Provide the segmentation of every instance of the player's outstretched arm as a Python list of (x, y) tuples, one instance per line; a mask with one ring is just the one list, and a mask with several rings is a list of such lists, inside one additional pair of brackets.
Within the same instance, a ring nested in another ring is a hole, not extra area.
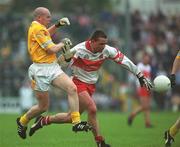
[(136, 75), (139, 80), (141, 86), (145, 86), (148, 90), (151, 90), (153, 87), (151, 81), (146, 78), (145, 77), (135, 64), (127, 57), (124, 55), (123, 60), (122, 58), (121, 64), (124, 68), (131, 72), (135, 75)]

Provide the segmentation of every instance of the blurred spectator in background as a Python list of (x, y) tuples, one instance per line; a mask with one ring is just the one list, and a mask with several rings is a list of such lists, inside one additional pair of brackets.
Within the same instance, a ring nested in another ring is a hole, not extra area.
[[(128, 125), (132, 125), (132, 123), (138, 113), (139, 114), (140, 112), (144, 112), (144, 117), (145, 127), (147, 128), (151, 128), (152, 126), (150, 119), (150, 111), (151, 99), (151, 95), (150, 91), (149, 91), (144, 87), (140, 87), (140, 85), (138, 85), (137, 88), (137, 96), (140, 103), (140, 105), (136, 110), (132, 111), (129, 117), (128, 118)], [(137, 64), (137, 66), (139, 69), (145, 76), (147, 78), (150, 80), (151, 80), (151, 71), (150, 58), (151, 58), (149, 54), (145, 52), (142, 55), (142, 60), (141, 62)]]

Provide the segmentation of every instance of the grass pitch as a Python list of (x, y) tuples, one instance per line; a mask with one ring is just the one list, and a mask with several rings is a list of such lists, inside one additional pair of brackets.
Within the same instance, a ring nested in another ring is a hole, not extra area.
[[(176, 120), (179, 116), (179, 113), (163, 112), (153, 112), (151, 116), (154, 127), (149, 129), (145, 128), (143, 114), (139, 114), (130, 128), (127, 124), (127, 114), (124, 114), (116, 112), (99, 112), (98, 115), (101, 131), (105, 138), (107, 143), (111, 144), (112, 147), (164, 147), (164, 138), (163, 140), (164, 131), (172, 125)], [(17, 128), (15, 120), (18, 115), (12, 114), (0, 114), (0, 147), (96, 147), (93, 137), (91, 133), (72, 133), (70, 124), (55, 124), (44, 128), (39, 131), (31, 137), (28, 136), (25, 140), (20, 139), (17, 134)], [(176, 137), (174, 143), (172, 147), (180, 147), (180, 132)], [(86, 119), (86, 115), (83, 115), (83, 119)]]

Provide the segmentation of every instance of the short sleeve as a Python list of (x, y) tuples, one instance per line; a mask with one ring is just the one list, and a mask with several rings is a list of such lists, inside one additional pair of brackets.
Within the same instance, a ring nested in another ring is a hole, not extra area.
[(49, 32), (48, 32), (44, 30), (40, 30), (40, 31), (34, 33), (34, 37), (41, 47), (46, 50), (50, 48), (55, 45), (52, 41), (51, 36), (50, 38)]

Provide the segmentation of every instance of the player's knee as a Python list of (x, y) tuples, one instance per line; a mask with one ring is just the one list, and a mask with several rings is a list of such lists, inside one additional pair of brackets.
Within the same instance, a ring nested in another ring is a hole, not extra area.
[(145, 111), (149, 111), (151, 109), (147, 106), (143, 106), (143, 110)]
[(96, 115), (97, 111), (97, 108), (94, 106), (89, 106), (88, 111), (89, 114), (92, 115)]
[(41, 112), (46, 112), (48, 110), (49, 106), (49, 104), (43, 104), (39, 105), (39, 108)]

